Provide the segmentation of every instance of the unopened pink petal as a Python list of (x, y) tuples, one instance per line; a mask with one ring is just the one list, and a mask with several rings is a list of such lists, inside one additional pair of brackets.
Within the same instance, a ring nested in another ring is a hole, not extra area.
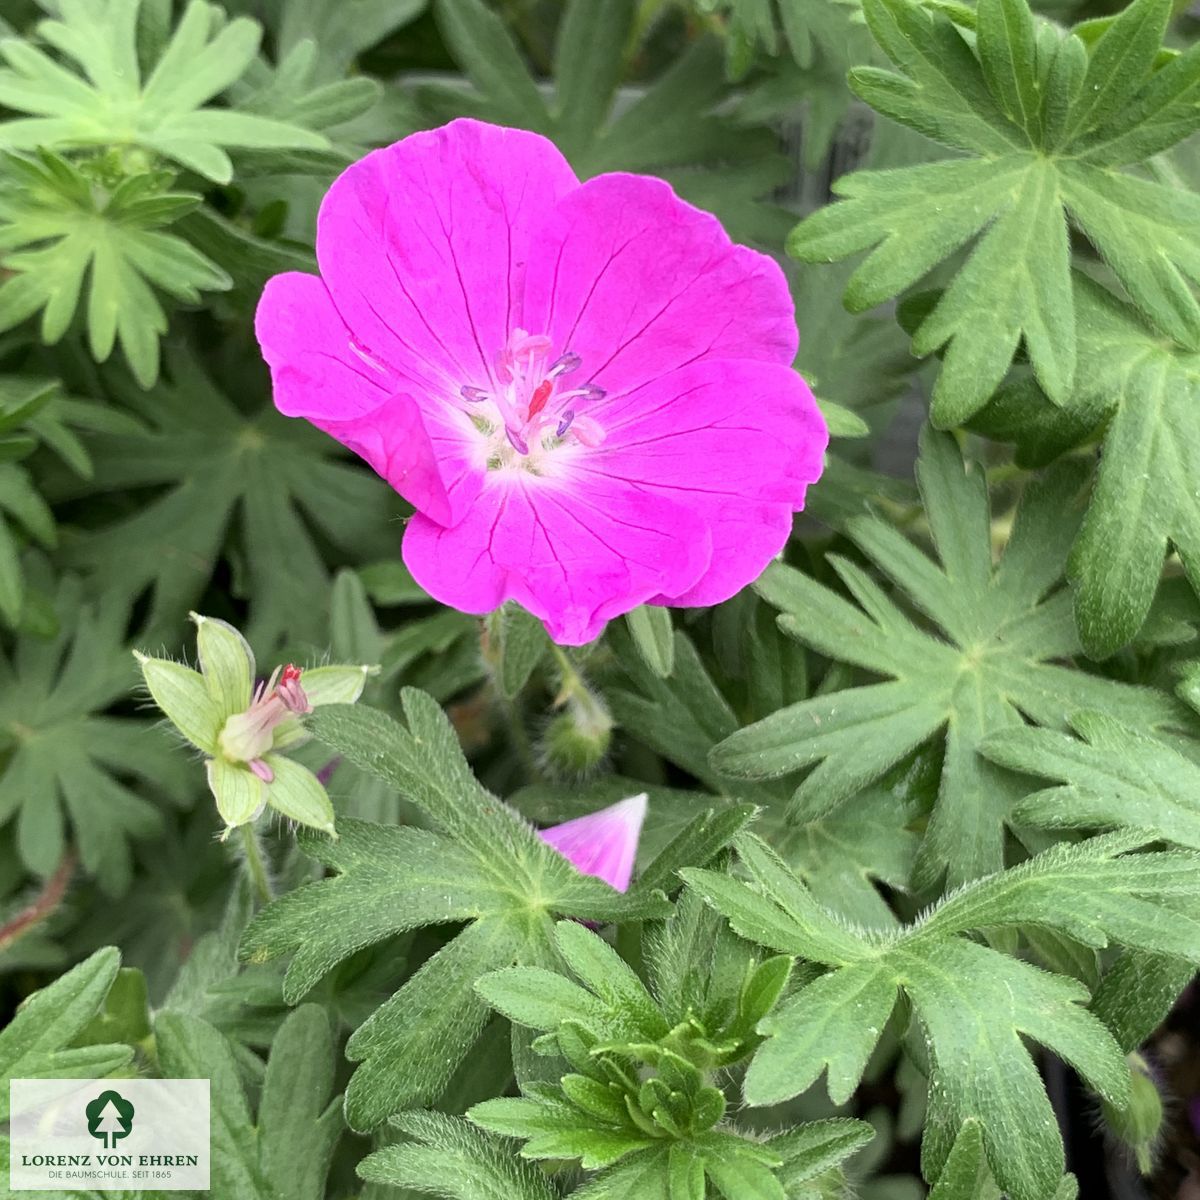
[[(701, 580), (679, 593), (664, 592), (656, 602), (678, 605), (709, 605), (723, 601), (757, 578), (784, 545), (791, 530), (793, 512), (803, 508), (806, 490), (822, 471), (829, 433), (811, 392), (799, 375), (786, 366), (752, 361), (707, 360), (663, 376), (604, 407), (606, 435), (603, 445), (581, 460), (581, 470), (667, 496), (685, 506), (708, 525), (713, 548), (710, 567)], [(580, 477), (581, 486), (591, 487), (590, 478)]]
[(647, 796), (644, 792), (591, 814), (540, 831), (538, 836), (565, 856), (583, 873), (601, 878), (619, 891), (625, 892), (630, 884), (640, 835), (647, 808)]
[(434, 403), (440, 395), (456, 397), (462, 385), (485, 386), (491, 377), (494, 356), (504, 345), (511, 329), (522, 324), (520, 307), (526, 269), (532, 253), (531, 236), (547, 210), (578, 181), (553, 142), (534, 134), (463, 119), (429, 132), (420, 132), (355, 162), (334, 183), (319, 210), (317, 252), (322, 275), (345, 322), (373, 353), (413, 381), (424, 381)]
[(305, 418), (365, 459), (371, 467), (404, 497), (437, 520), (450, 521), (466, 509), (478, 488), (478, 472), (469, 466), (463, 432), (455, 427), (455, 411), (425, 410), (404, 390), (405, 382), (360, 348), (341, 318), (320, 278), (291, 272), (269, 279), (256, 312), (256, 335), (272, 372), (275, 406), (286, 415)]
[(790, 365), (799, 345), (792, 303), (784, 274), (772, 258), (731, 242), (717, 219), (681, 201), (665, 181), (637, 175), (612, 174), (595, 177), (564, 197), (547, 217), (534, 247), (525, 287), (525, 328), (548, 332), (555, 345), (580, 354), (587, 377), (614, 397), (691, 362), (711, 358), (743, 358)]
[(664, 592), (684, 592), (696, 584), (710, 564), (710, 539), (703, 520), (690, 507), (662, 493), (645, 490), (593, 475), (584, 486), (521, 474), (496, 473), (488, 475), (484, 488), (468, 515), (456, 527), (444, 528), (418, 514), (408, 525), (403, 544), (404, 559), (417, 582), (438, 600), (467, 612), (486, 613), (511, 598), (544, 621), (551, 636), (561, 644), (581, 645), (598, 637), (607, 621)]

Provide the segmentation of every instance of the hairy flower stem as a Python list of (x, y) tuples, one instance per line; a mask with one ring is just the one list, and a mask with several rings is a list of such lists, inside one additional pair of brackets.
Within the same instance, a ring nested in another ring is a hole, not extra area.
[(272, 902), (273, 896), (269, 874), (262, 851), (261, 844), (252, 824), (248, 823), (240, 827), (247, 872), (261, 903), (266, 904)]
[(608, 714), (602, 703), (591, 690), (585, 680), (564, 649), (556, 643), (551, 642), (551, 650), (561, 674), (561, 683), (559, 692), (555, 700), (555, 707), (560, 708), (569, 702), (574, 702), (578, 707), (578, 711), (587, 719), (609, 720)]

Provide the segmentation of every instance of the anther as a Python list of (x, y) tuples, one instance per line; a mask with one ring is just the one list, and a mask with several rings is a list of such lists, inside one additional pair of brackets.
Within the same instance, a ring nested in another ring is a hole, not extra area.
[(477, 403), (485, 400), (489, 398), (489, 393), (481, 388), (465, 385), (460, 388), (460, 395), (467, 401), (473, 403)]
[(561, 418), (556, 431), (557, 436), (561, 438), (565, 435), (570, 427), (575, 415), (574, 410), (568, 409), (562, 413)]
[(556, 360), (549, 370), (548, 374), (551, 378), (577, 370), (582, 365), (582, 360), (579, 355), (568, 350)]

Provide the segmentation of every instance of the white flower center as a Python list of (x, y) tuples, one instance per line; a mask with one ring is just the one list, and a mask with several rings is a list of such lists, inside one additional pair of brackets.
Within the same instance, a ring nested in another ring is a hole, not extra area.
[(533, 469), (542, 456), (567, 442), (596, 447), (605, 439), (604, 429), (580, 408), (603, 399), (605, 391), (592, 383), (570, 386), (565, 377), (578, 374), (584, 364), (578, 355), (568, 350), (552, 360), (550, 338), (516, 329), (496, 358), (495, 382), (483, 387), (465, 383), (459, 391), (473, 423), (488, 440), (487, 469), (517, 466)]

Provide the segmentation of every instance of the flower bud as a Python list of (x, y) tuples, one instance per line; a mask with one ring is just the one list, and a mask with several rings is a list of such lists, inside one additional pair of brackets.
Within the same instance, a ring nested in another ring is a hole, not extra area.
[(607, 708), (599, 698), (589, 692), (581, 698), (571, 697), (562, 713), (552, 719), (542, 736), (541, 751), (547, 769), (554, 775), (570, 778), (588, 775), (604, 760), (611, 743), (613, 722)]

